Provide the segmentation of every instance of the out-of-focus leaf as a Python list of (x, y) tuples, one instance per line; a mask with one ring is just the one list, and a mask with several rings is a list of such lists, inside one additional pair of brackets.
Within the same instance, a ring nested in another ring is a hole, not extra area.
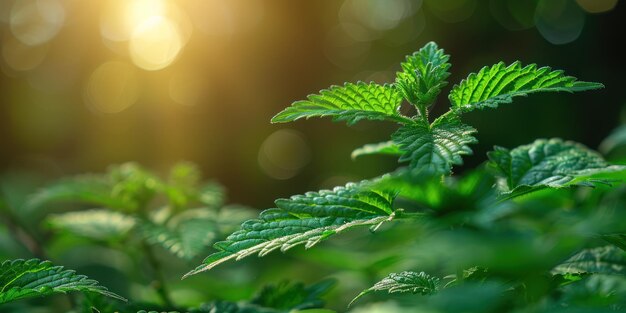
[(580, 144), (559, 139), (539, 139), (531, 144), (518, 147), (512, 150), (496, 146), (494, 151), (488, 153), (491, 167), (496, 170), (499, 181), (499, 186), (506, 194), (517, 193), (526, 193), (544, 188), (562, 188), (577, 184), (589, 185), (595, 182), (602, 182), (601, 174), (622, 171), (626, 169), (624, 166), (610, 165), (597, 153)]
[(553, 272), (557, 274), (576, 273), (616, 274), (626, 275), (626, 252), (614, 246), (606, 246), (583, 250), (570, 258), (555, 268)]
[(134, 227), (136, 220), (132, 217), (121, 213), (103, 209), (69, 212), (51, 215), (47, 220), (49, 224), (53, 229), (65, 231), (72, 233), (76, 235), (86, 237), (97, 240), (109, 240), (123, 238), (128, 231)]

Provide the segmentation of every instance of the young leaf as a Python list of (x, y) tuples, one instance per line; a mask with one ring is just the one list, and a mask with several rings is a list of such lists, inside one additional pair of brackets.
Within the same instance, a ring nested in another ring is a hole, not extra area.
[(411, 121), (406, 117), (402, 116), (398, 111), (402, 98), (398, 91), (390, 85), (380, 85), (372, 83), (359, 82), (355, 84), (351, 83), (347, 83), (343, 86), (333, 86), (327, 89), (320, 91), (320, 94), (308, 96), (308, 100), (298, 101), (285, 109), (272, 118), (272, 123), (282, 123), (294, 121), (301, 118), (320, 117), (330, 116), (335, 121), (346, 121), (349, 126), (363, 119), (374, 120), (387, 120), (399, 122)]
[(52, 228), (67, 231), (76, 235), (86, 237), (97, 240), (108, 240), (123, 237), (135, 224), (135, 218), (124, 214), (103, 209), (90, 210), (55, 214), (48, 218), (48, 222)]
[(363, 296), (374, 291), (386, 291), (389, 293), (403, 293), (410, 292), (414, 294), (428, 295), (436, 292), (439, 288), (439, 278), (431, 276), (423, 272), (404, 271), (400, 273), (392, 273), (371, 287), (363, 291), (351, 301), (350, 305)]
[(430, 42), (413, 54), (406, 57), (406, 61), (401, 64), (403, 71), (396, 74), (396, 79), (395, 84), (402, 95), (406, 99), (411, 103), (421, 108), (425, 108), (433, 103), (436, 97), (447, 84), (446, 80), (450, 74), (448, 70), (451, 66), (448, 62), (449, 56), (444, 53), (443, 49), (439, 49), (436, 43)]
[(331, 236), (357, 226), (374, 226), (393, 219), (395, 215), (392, 209), (394, 195), (384, 191), (367, 188), (360, 184), (349, 183), (344, 187), (337, 187), (332, 190), (325, 190), (293, 196), (288, 199), (279, 199), (275, 201), (276, 208), (266, 210), (261, 213), (258, 219), (246, 221), (241, 225), (241, 229), (228, 236), (225, 241), (217, 242), (214, 246), (218, 251), (207, 257), (201, 265), (185, 275), (185, 277), (210, 269), (226, 261), (233, 259), (238, 260), (256, 253), (263, 256), (277, 249), (285, 251), (295, 246), (304, 244), (307, 249)]
[(361, 156), (377, 154), (394, 155), (400, 156), (404, 153), (397, 144), (392, 141), (386, 141), (386, 142), (367, 144), (361, 147), (354, 150), (351, 155), (352, 159), (354, 159)]
[(558, 274), (591, 273), (598, 274), (615, 274), (626, 275), (626, 252), (614, 246), (606, 246), (583, 250), (570, 258), (558, 266), (553, 271), (553, 273)]
[(463, 163), (462, 159), (462, 155), (467, 155), (473, 153), (468, 145), (477, 142), (476, 138), (472, 136), (476, 131), (475, 129), (462, 123), (457, 115), (451, 112), (438, 118), (429, 126), (427, 122), (419, 120), (414, 123), (403, 126), (392, 135), (393, 140), (405, 153), (400, 157), (399, 161), (410, 161), (411, 168), (415, 169), (424, 170), (438, 174), (449, 174), (453, 165), (459, 165)]
[(8, 260), (3, 262), (0, 266), (0, 304), (26, 298), (49, 295), (55, 293), (65, 293), (73, 291), (88, 292), (96, 293), (121, 300), (126, 301), (123, 297), (109, 291), (105, 287), (98, 285), (97, 281), (90, 279), (83, 275), (79, 275), (71, 270), (64, 270), (62, 266), (54, 266), (48, 261), (41, 261), (37, 259), (23, 260)]
[(519, 190), (532, 190), (545, 187), (556, 188), (566, 187), (576, 183), (582, 184), (595, 182), (588, 178), (593, 175), (624, 170), (625, 166), (610, 165), (597, 153), (580, 144), (559, 139), (539, 139), (531, 144), (521, 146), (511, 150), (500, 147), (495, 147), (494, 151), (487, 153), (490, 160), (490, 166), (496, 170), (503, 191), (509, 193)]
[(522, 67), (520, 62), (515, 62), (508, 66), (501, 62), (492, 66), (483, 67), (478, 73), (472, 73), (459, 84), (454, 86), (449, 96), (453, 109), (460, 112), (468, 112), (476, 109), (495, 108), (500, 104), (511, 103), (513, 97), (526, 95), (537, 92), (555, 92), (562, 91), (571, 92), (597, 89), (605, 87), (599, 83), (578, 81), (573, 76), (565, 76), (561, 70), (552, 71), (550, 67), (537, 68), (537, 64), (532, 64)]

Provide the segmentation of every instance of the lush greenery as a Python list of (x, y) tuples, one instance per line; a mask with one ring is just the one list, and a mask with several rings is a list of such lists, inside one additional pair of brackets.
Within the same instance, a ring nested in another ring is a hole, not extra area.
[[(43, 212), (46, 228), (58, 236), (77, 236), (97, 245), (116, 249), (132, 256), (134, 262), (128, 274), (149, 268), (149, 279), (136, 277), (137, 282), (149, 285), (156, 297), (150, 300), (142, 299), (128, 301), (90, 279), (39, 260), (4, 261), (0, 275), (0, 302), (79, 290), (86, 295), (73, 299), (75, 310), (89, 312), (136, 312), (142, 310), (205, 312), (445, 312), (609, 312), (626, 310), (626, 229), (623, 208), (626, 201), (620, 181), (626, 177), (626, 167), (609, 163), (601, 154), (575, 142), (559, 139), (542, 139), (517, 147), (495, 147), (483, 165), (454, 176), (454, 167), (463, 164), (463, 157), (472, 153), (470, 145), (477, 142), (477, 130), (462, 121), (463, 114), (511, 103), (515, 97), (541, 92), (575, 92), (602, 88), (603, 84), (580, 81), (548, 67), (500, 63), (482, 68), (451, 88), (449, 110), (438, 117), (429, 116), (431, 108), (448, 83), (451, 58), (432, 42), (404, 60), (394, 82), (383, 85), (359, 82), (333, 86), (292, 105), (276, 115), (271, 122), (282, 123), (310, 117), (328, 117), (352, 125), (363, 120), (387, 121), (399, 125), (388, 141), (366, 145), (355, 150), (352, 157), (380, 154), (397, 157), (403, 166), (375, 178), (276, 200), (275, 207), (262, 211), (256, 219), (252, 209), (225, 204), (223, 187), (213, 182), (202, 182), (197, 169), (189, 163), (176, 164), (165, 179), (132, 163), (114, 167), (105, 174), (80, 176), (55, 183), (30, 196), (18, 210), (8, 200), (0, 203), (8, 231), (36, 257), (45, 258), (46, 244), (18, 211)], [(201, 264), (181, 277), (186, 278), (212, 269), (231, 260), (241, 260), (253, 255), (264, 256), (302, 246), (313, 251), (289, 251), (308, 266), (331, 268), (330, 272), (355, 271), (372, 283), (361, 290), (340, 289), (350, 281), (316, 278), (319, 282), (308, 285), (295, 281), (271, 282), (248, 299), (207, 299), (190, 304), (179, 303), (161, 261), (166, 253), (185, 262), (205, 253), (209, 244), (215, 249)], [(620, 129), (604, 143), (605, 154), (616, 160), (624, 156), (617, 150), (624, 142)], [(327, 293), (337, 301), (326, 304), (323, 298)], [(357, 231), (366, 225), (374, 235)], [(72, 211), (76, 204), (90, 209)], [(330, 238), (338, 242), (320, 244)], [(68, 206), (60, 212), (52, 208)]]

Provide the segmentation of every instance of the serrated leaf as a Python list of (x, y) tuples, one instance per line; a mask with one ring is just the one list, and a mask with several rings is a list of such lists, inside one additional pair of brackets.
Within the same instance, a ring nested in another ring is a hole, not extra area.
[(103, 209), (96, 210), (91, 210), (63, 213), (51, 215), (48, 219), (48, 223), (52, 228), (69, 232), (79, 236), (86, 237), (97, 240), (108, 240), (118, 238), (122, 238), (135, 224), (135, 218), (121, 213)]
[(626, 167), (608, 164), (599, 154), (578, 143), (556, 139), (539, 139), (531, 144), (518, 147), (512, 150), (500, 147), (495, 147), (494, 151), (487, 153), (490, 160), (489, 165), (495, 170), (499, 180), (499, 185), (505, 193), (509, 193), (547, 187), (554, 188), (561, 188), (576, 184), (587, 184), (595, 181), (587, 178), (592, 177), (598, 178), (597, 174), (600, 174), (624, 170)]
[(200, 266), (188, 273), (185, 277), (210, 269), (219, 264), (232, 259), (238, 260), (253, 254), (265, 255), (277, 249), (285, 251), (299, 245), (304, 245), (308, 248), (336, 234), (357, 226), (374, 226), (393, 219), (392, 203), (394, 195), (385, 191), (364, 187), (365, 183), (359, 184), (350, 183), (343, 187), (337, 187), (332, 190), (325, 190), (293, 196), (288, 199), (279, 199), (275, 201), (276, 208), (266, 210), (261, 213), (258, 219), (248, 220), (241, 225), (241, 229), (228, 236), (225, 241), (218, 242), (214, 246), (218, 251), (206, 258)]
[(123, 297), (109, 291), (105, 287), (98, 285), (97, 281), (90, 279), (83, 275), (78, 275), (72, 270), (64, 270), (62, 266), (54, 266), (50, 261), (41, 261), (37, 259), (23, 260), (8, 260), (3, 262), (0, 266), (0, 304), (21, 299), (49, 295), (55, 293), (65, 293), (75, 291), (96, 293), (121, 300), (126, 301)]
[(371, 292), (378, 291), (385, 291), (389, 293), (404, 293), (409, 292), (415, 294), (427, 295), (435, 293), (439, 288), (439, 283), (440, 279), (422, 272), (405, 271), (400, 273), (392, 273), (371, 287), (363, 291), (351, 301), (350, 305), (363, 296)]
[(401, 64), (403, 71), (396, 74), (396, 79), (395, 84), (403, 97), (413, 104), (425, 108), (433, 103), (436, 97), (447, 84), (446, 80), (450, 74), (448, 70), (452, 66), (448, 62), (450, 56), (445, 54), (443, 49), (439, 49), (436, 43), (430, 42), (418, 51), (406, 57), (406, 61)]
[(405, 122), (409, 119), (399, 114), (398, 109), (402, 101), (402, 97), (396, 89), (389, 85), (380, 85), (372, 83), (359, 82), (355, 84), (349, 82), (342, 86), (333, 86), (328, 89), (321, 90), (319, 94), (307, 96), (308, 100), (299, 101), (295, 102), (272, 118), (272, 123), (282, 123), (294, 121), (301, 118), (319, 117), (323, 117), (327, 116), (332, 117), (334, 121), (346, 121), (349, 126), (363, 119), (374, 120), (387, 120), (399, 122)]
[(377, 154), (394, 155), (398, 156), (404, 153), (397, 144), (392, 141), (386, 141), (386, 142), (367, 144), (361, 147), (354, 150), (351, 154), (352, 159), (354, 159), (361, 156)]
[(589, 249), (586, 249), (576, 254), (561, 264), (556, 267), (553, 271), (554, 274), (570, 274), (581, 273), (604, 274), (617, 274), (626, 275), (626, 252), (614, 246), (606, 246)]
[(459, 165), (463, 163), (462, 156), (471, 154), (472, 152), (468, 145), (477, 142), (476, 138), (472, 136), (477, 131), (470, 126), (463, 124), (458, 116), (451, 112), (438, 118), (429, 126), (427, 122), (419, 120), (412, 124), (405, 125), (398, 129), (392, 136), (393, 141), (405, 152), (399, 159), (401, 162), (409, 160), (411, 169), (417, 169), (439, 174), (449, 174), (453, 165)]
[(604, 88), (602, 84), (598, 83), (579, 81), (574, 77), (564, 75), (563, 71), (557, 70), (553, 71), (550, 67), (537, 68), (537, 64), (532, 64), (522, 67), (521, 62), (515, 62), (508, 66), (501, 62), (492, 66), (483, 67), (478, 73), (472, 73), (459, 84), (454, 86), (449, 96), (453, 109), (462, 112), (468, 112), (476, 109), (495, 108), (500, 104), (511, 103), (516, 96), (525, 96), (531, 93), (542, 92), (556, 92), (561, 91), (570, 92), (590, 90)]

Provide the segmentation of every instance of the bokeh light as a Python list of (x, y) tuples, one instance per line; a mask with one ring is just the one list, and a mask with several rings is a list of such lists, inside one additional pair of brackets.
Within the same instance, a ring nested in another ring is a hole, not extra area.
[(471, 17), (474, 12), (476, 8), (477, 4), (476, 0), (426, 0), (425, 3), (432, 13), (442, 20), (449, 23), (454, 23), (463, 21)]
[(23, 43), (14, 37), (9, 35), (4, 37), (2, 48), (2, 57), (6, 64), (14, 71), (25, 71), (33, 69), (43, 62), (48, 52), (49, 48), (48, 44), (44, 44), (36, 46), (30, 46)]
[(191, 71), (182, 71), (175, 74), (170, 78), (169, 85), (169, 94), (171, 99), (180, 104), (190, 106), (197, 104), (205, 91), (205, 87), (206, 81), (203, 76)]
[(100, 29), (102, 36), (106, 39), (113, 41), (128, 41), (137, 27), (149, 19), (156, 16), (165, 16), (167, 12), (167, 2), (164, 0), (111, 0), (106, 2), (101, 16), (100, 25)]
[(310, 160), (310, 149), (302, 134), (293, 130), (283, 129), (275, 132), (268, 136), (262, 144), (258, 154), (258, 159), (259, 165), (265, 174), (275, 179), (288, 179), (295, 176)]
[(535, 17), (535, 23), (538, 30), (546, 40), (554, 44), (564, 44), (569, 43), (577, 39), (580, 35), (584, 26), (585, 20), (585, 14), (575, 2), (568, 0), (541, 0), (537, 6)]
[(62, 5), (56, 0), (21, 0), (15, 2), (11, 9), (10, 18), (10, 29), (14, 36), (24, 44), (33, 46), (42, 44), (52, 39), (60, 30), (64, 24), (65, 16), (65, 11)]
[(146, 70), (158, 70), (166, 67), (174, 61), (182, 49), (183, 43), (183, 39), (178, 29), (177, 25), (168, 19), (160, 16), (153, 16), (144, 22), (134, 31), (129, 44), (130, 54), (134, 64)]
[(586, 11), (590, 13), (600, 13), (609, 11), (613, 9), (617, 4), (619, 0), (576, 0), (577, 3)]
[(421, 1), (414, 1), (400, 0), (396, 1), (376, 0), (348, 0), (343, 3), (339, 13), (339, 17), (342, 22), (351, 23), (358, 23), (373, 30), (389, 30), (395, 28), (404, 19), (413, 15), (421, 6)]
[(112, 61), (100, 65), (91, 75), (88, 81), (85, 91), (85, 101), (88, 106), (96, 112), (107, 113), (117, 113), (122, 111), (130, 106), (137, 101), (139, 93), (139, 85), (134, 68), (130, 65), (126, 63), (116, 61)]
[(490, 0), (490, 9), (493, 16), (502, 26), (509, 30), (515, 31), (528, 29), (534, 27), (534, 18), (538, 1), (500, 0)]

